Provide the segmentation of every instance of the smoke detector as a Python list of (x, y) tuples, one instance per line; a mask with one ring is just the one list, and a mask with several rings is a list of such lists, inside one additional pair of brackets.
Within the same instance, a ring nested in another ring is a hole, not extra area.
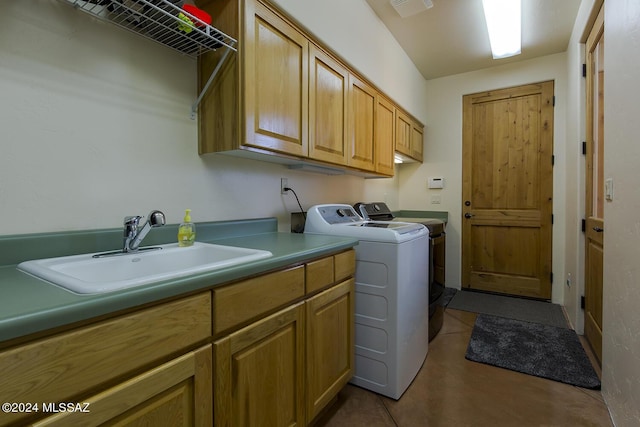
[(431, 0), (390, 0), (390, 3), (392, 6), (401, 17), (404, 18), (415, 15), (433, 7), (433, 4)]

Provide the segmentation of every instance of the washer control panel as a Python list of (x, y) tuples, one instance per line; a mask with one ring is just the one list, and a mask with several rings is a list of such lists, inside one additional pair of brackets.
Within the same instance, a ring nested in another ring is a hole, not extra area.
[(362, 218), (358, 215), (352, 207), (348, 205), (326, 205), (318, 208), (318, 211), (322, 218), (329, 224), (339, 224), (361, 222)]

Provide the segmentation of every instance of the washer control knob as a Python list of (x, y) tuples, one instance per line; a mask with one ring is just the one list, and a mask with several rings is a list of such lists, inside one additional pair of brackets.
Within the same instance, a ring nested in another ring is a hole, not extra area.
[(341, 217), (347, 216), (346, 215), (345, 209), (341, 208), (337, 210), (337, 214)]

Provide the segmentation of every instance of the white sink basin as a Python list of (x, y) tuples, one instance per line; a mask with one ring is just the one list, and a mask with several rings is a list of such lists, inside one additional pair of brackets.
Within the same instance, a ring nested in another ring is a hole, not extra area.
[(92, 254), (87, 254), (27, 261), (20, 263), (18, 269), (76, 293), (85, 294), (103, 293), (197, 273), (207, 272), (247, 262), (269, 257), (273, 254), (268, 251), (195, 242), (192, 247), (178, 247), (178, 243), (159, 246), (162, 250), (152, 250), (113, 256), (95, 258)]

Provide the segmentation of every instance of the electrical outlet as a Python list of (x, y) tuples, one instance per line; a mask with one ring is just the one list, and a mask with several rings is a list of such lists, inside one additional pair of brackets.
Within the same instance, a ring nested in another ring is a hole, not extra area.
[(289, 190), (285, 190), (285, 188), (288, 188), (288, 179), (286, 178), (281, 178), (281, 185), (280, 190), (281, 188), (281, 194), (287, 194), (285, 193)]

